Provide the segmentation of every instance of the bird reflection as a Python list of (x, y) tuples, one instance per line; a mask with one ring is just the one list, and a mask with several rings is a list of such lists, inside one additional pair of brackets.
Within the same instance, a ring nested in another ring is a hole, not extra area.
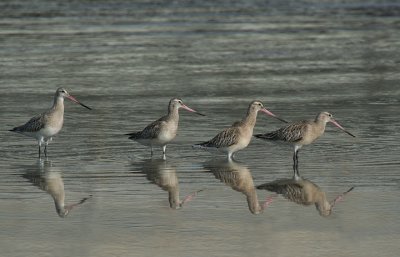
[(186, 196), (181, 202), (180, 198), (180, 194), (178, 177), (176, 171), (176, 167), (172, 165), (164, 159), (151, 159), (147, 160), (142, 163), (142, 170), (146, 175), (147, 179), (151, 182), (157, 185), (162, 189), (168, 192), (168, 197), (170, 208), (174, 209), (178, 209), (182, 208), (184, 204), (192, 200), (201, 190), (196, 191)]
[(248, 167), (244, 166), (237, 162), (232, 160), (222, 159), (224, 160), (215, 160), (207, 162), (203, 165), (205, 169), (211, 171), (217, 179), (229, 186), (233, 189), (244, 194), (246, 198), (250, 212), (254, 214), (261, 214), (270, 202), (270, 198), (262, 204), (259, 203), (258, 198), (251, 173)]
[(344, 195), (354, 189), (354, 187), (352, 187), (348, 190), (335, 198), (333, 201), (329, 202), (324, 191), (323, 192), (321, 188), (311, 181), (303, 178), (296, 173), (293, 178), (285, 179), (281, 179), (277, 180), (257, 186), (257, 189), (263, 189), (283, 195), (287, 199), (298, 204), (308, 206), (314, 204), (319, 214), (324, 217), (331, 215), (334, 205), (343, 199)]
[(77, 206), (82, 204), (92, 196), (84, 198), (78, 202), (73, 204), (65, 204), (65, 196), (64, 183), (62, 178), (62, 174), (60, 171), (56, 171), (51, 162), (47, 160), (39, 160), (37, 166), (35, 166), (35, 169), (30, 169), (22, 176), (29, 180), (32, 184), (36, 186), (40, 189), (50, 194), (54, 201), (56, 211), (59, 217), (64, 218), (70, 213), (73, 208)]

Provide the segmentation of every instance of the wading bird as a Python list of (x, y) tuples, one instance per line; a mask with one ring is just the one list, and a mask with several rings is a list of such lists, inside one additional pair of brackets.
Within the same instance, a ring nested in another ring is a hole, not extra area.
[(193, 148), (199, 148), (211, 150), (215, 149), (228, 154), (228, 159), (232, 159), (234, 153), (247, 147), (251, 140), (253, 134), (253, 130), (256, 123), (257, 114), (259, 111), (263, 112), (284, 122), (286, 121), (278, 117), (271, 112), (266, 109), (261, 102), (256, 100), (256, 101), (251, 102), (248, 108), (246, 116), (240, 121), (235, 122), (232, 126), (224, 130), (216, 135), (215, 137), (208, 141), (198, 144), (193, 145)]
[(206, 116), (190, 108), (183, 103), (181, 99), (175, 98), (170, 100), (168, 107), (168, 114), (153, 122), (147, 126), (141, 131), (138, 132), (128, 133), (129, 139), (136, 141), (145, 146), (150, 146), (151, 150), (151, 155), (153, 155), (153, 146), (161, 146), (163, 151), (163, 156), (165, 156), (167, 144), (171, 142), (176, 136), (178, 128), (179, 118), (179, 109), (182, 108), (186, 110), (197, 114), (202, 116)]
[(47, 158), (47, 146), (52, 137), (56, 135), (61, 130), (63, 126), (64, 116), (64, 98), (67, 98), (72, 101), (90, 110), (92, 109), (85, 105), (80, 102), (75, 98), (68, 93), (64, 88), (58, 88), (55, 93), (53, 105), (50, 109), (32, 118), (25, 124), (14, 128), (10, 131), (22, 134), (31, 137), (35, 138), (38, 142), (39, 148), (39, 159), (41, 155), (41, 147), (44, 143), (44, 153)]
[(344, 129), (333, 117), (333, 115), (327, 112), (320, 112), (314, 120), (304, 120), (296, 122), (291, 123), (275, 131), (264, 134), (253, 135), (257, 138), (266, 140), (277, 141), (277, 140), (290, 143), (294, 145), (293, 164), (294, 171), (298, 169), (298, 152), (301, 147), (312, 143), (321, 136), (323, 135), (327, 123), (330, 122), (332, 123), (346, 133), (353, 137), (355, 137), (354, 135)]

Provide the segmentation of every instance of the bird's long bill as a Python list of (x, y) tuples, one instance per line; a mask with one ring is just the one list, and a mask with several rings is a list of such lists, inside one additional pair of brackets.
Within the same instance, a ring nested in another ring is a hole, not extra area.
[(200, 189), (200, 190), (194, 192), (186, 196), (180, 203), (180, 207), (184, 207), (183, 206), (185, 203), (190, 201), (194, 199), (194, 197), (196, 197), (198, 193), (204, 191), (204, 189)]
[(183, 104), (181, 104), (181, 107), (186, 110), (197, 114), (202, 116), (206, 116), (205, 115), (194, 110)]
[(72, 204), (66, 205), (65, 208), (66, 210), (70, 211), (75, 207), (84, 203), (89, 199), (92, 198), (92, 195), (88, 196), (90, 197), (86, 197), (79, 201), (79, 202)]
[(68, 99), (78, 104), (79, 104), (84, 107), (90, 110), (93, 110), (91, 108), (78, 101), (77, 99), (72, 96), (67, 96)]
[(337, 121), (333, 120), (330, 121), (333, 123), (333, 124), (344, 132), (353, 137), (355, 137), (355, 135), (354, 135), (343, 128)]
[(278, 194), (274, 194), (274, 195), (267, 197), (267, 199), (265, 201), (262, 206), (262, 209), (264, 209), (270, 206), (274, 199)]
[(331, 202), (331, 208), (333, 208), (338, 202), (342, 201), (345, 195), (350, 192), (355, 188), (353, 187), (350, 188), (350, 189), (338, 196)]
[(285, 123), (289, 123), (287, 121), (277, 116), (271, 112), (266, 109), (267, 108), (263, 108), (259, 110), (281, 121)]

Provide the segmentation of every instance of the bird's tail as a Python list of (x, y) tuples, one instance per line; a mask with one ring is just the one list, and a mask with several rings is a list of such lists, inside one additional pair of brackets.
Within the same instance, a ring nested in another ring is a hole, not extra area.
[(256, 186), (257, 189), (262, 189), (274, 192), (277, 192), (278, 191), (278, 187), (276, 185), (267, 183), (265, 184), (264, 184)]
[(18, 127), (13, 127), (15, 128), (9, 130), (7, 131), (14, 132), (18, 132)]
[(274, 132), (271, 132), (263, 134), (255, 134), (254, 137), (265, 140), (277, 140), (279, 139), (277, 134), (274, 130)]
[(206, 148), (210, 147), (209, 144), (209, 142), (205, 142), (201, 143), (192, 145), (192, 148), (202, 149), (206, 149)]
[(140, 134), (140, 132), (131, 132), (133, 133), (123, 134), (128, 136), (130, 137), (128, 138), (133, 140), (138, 138)]

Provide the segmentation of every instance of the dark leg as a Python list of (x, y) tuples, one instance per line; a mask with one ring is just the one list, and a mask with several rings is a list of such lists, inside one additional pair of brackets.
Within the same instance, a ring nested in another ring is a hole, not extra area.
[(298, 165), (298, 149), (296, 149), (293, 155), (293, 170), (295, 177), (298, 177), (299, 176)]
[(39, 147), (38, 156), (40, 160), (41, 157), (41, 147), (39, 143)]
[(47, 156), (47, 142), (45, 145), (44, 152), (46, 158)]
[(298, 169), (299, 162), (298, 153), (298, 149), (295, 153), (296, 161), (296, 173), (298, 177), (299, 175), (299, 167)]

